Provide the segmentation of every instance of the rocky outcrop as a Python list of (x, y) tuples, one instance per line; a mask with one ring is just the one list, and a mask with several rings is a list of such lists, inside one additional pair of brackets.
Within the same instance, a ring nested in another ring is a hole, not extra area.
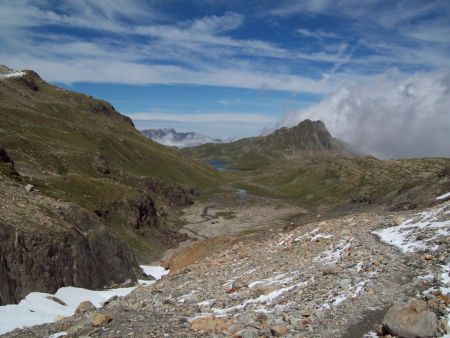
[(110, 170), (109, 166), (108, 161), (105, 155), (101, 154), (99, 154), (95, 157), (94, 161), (93, 166), (96, 171), (103, 175), (110, 174)]
[[(98, 289), (131, 279), (135, 281), (141, 273), (138, 263), (133, 253), (125, 243), (110, 234), (95, 215), (73, 203), (58, 202), (51, 198), (29, 193), (20, 185), (7, 180), (1, 181), (0, 208), (0, 305), (15, 303), (32, 291), (53, 292), (64, 286), (76, 286), (93, 289)], [(9, 203), (12, 198), (16, 203)]]
[(317, 149), (324, 148), (330, 150), (333, 148), (333, 138), (322, 121), (312, 121), (308, 119), (291, 128), (284, 127), (277, 130), (264, 139), (264, 143), (284, 145), (291, 147), (296, 147), (304, 149)]
[(52, 292), (63, 286), (76, 286), (97, 289), (116, 283), (121, 283), (130, 278), (136, 280), (140, 270), (133, 254), (125, 244), (112, 236), (103, 229), (94, 229), (83, 232), (76, 228), (66, 231), (50, 232), (20, 230), (0, 220), (0, 305), (16, 303), (29, 293), (33, 291)]
[(14, 169), (14, 162), (6, 150), (3, 145), (1, 146), (0, 147), (0, 161), (1, 163), (5, 163), (7, 165), (12, 169)]
[(109, 117), (113, 116), (118, 117), (131, 126), (134, 127), (134, 124), (130, 118), (117, 112), (115, 108), (108, 102), (101, 100), (95, 99), (91, 96), (89, 102), (88, 100), (89, 110), (92, 112), (98, 114), (102, 114)]
[(194, 189), (188, 189), (178, 186), (175, 187), (157, 179), (149, 177), (141, 177), (140, 180), (140, 186), (143, 187), (145, 192), (149, 192), (160, 196), (168, 202), (169, 206), (176, 207), (182, 207), (193, 204), (193, 197), (195, 193)]
[(135, 231), (139, 234), (143, 235), (145, 228), (153, 227), (159, 224), (160, 217), (159, 213), (156, 208), (155, 202), (151, 197), (147, 196), (142, 196), (138, 201), (132, 202), (133, 214), (131, 221), (132, 226)]

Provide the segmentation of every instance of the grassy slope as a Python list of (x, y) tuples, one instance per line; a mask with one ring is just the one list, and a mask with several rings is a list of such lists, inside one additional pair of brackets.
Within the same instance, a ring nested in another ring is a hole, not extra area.
[(300, 144), (300, 148), (311, 143), (310, 129), (304, 127), (308, 125), (300, 124), (296, 127), (280, 130), (267, 137), (259, 137), (249, 138), (226, 144), (208, 144), (184, 150), (191, 156), (205, 160), (220, 160), (228, 163), (228, 167), (239, 170), (224, 172), (234, 187), (246, 189), (255, 194), (272, 197), (288, 199), (300, 205), (311, 209), (364, 207), (370, 204), (386, 205), (390, 208), (402, 204), (406, 207), (423, 206), (433, 202), (437, 194), (450, 190), (450, 178), (446, 181), (442, 173), (450, 171), (450, 159), (427, 158), (423, 159), (398, 160), (382, 161), (372, 157), (352, 157), (340, 146), (339, 141), (332, 138), (327, 138), (335, 143), (334, 152), (328, 153), (319, 147), (308, 152), (296, 152), (301, 156), (292, 156), (295, 151), (288, 152)]
[[(144, 176), (157, 177), (172, 184), (187, 187), (194, 187), (202, 191), (215, 188), (220, 182), (219, 175), (201, 162), (186, 158), (176, 150), (160, 145), (144, 137), (121, 115), (105, 102), (83, 95), (60, 89), (43, 82), (31, 71), (25, 77), (0, 80), (0, 140), (15, 161), (16, 167), (25, 177), (44, 193), (57, 198), (75, 202), (91, 210), (122, 200), (132, 200), (138, 197), (137, 177)], [(142, 238), (129, 231), (126, 226), (126, 210), (123, 214), (109, 220), (111, 228), (137, 250), (142, 258), (148, 253), (152, 256), (162, 249), (158, 247), (160, 241)], [(95, 169), (95, 165), (100, 159), (107, 162), (110, 173), (105, 175)]]
[(450, 181), (443, 178), (450, 167), (450, 159), (442, 159), (438, 158), (382, 161), (369, 157), (361, 157), (350, 159), (339, 159), (325, 158), (300, 161), (277, 163), (260, 170), (228, 173), (230, 180), (233, 180), (236, 187), (245, 188), (256, 194), (289, 199), (294, 201), (298, 204), (310, 208), (330, 208), (362, 204), (377, 203), (391, 206), (400, 203), (423, 205), (434, 201), (434, 197), (450, 189)]

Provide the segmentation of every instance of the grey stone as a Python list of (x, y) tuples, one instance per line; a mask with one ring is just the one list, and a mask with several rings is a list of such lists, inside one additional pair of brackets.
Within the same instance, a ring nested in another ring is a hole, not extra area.
[(348, 287), (351, 283), (351, 280), (349, 279), (343, 279), (339, 281), (339, 286), (344, 289)]
[(427, 304), (423, 301), (414, 300), (406, 304), (395, 304), (388, 310), (382, 321), (383, 327), (383, 331), (387, 334), (394, 335), (403, 338), (417, 338), (438, 337), (442, 332), (439, 322), (435, 313), (427, 310)]
[(259, 336), (258, 330), (255, 328), (248, 328), (241, 331), (240, 336), (243, 338), (258, 338)]
[(337, 273), (337, 267), (336, 263), (328, 263), (330, 264), (326, 264), (323, 268), (323, 273), (324, 275), (335, 274)]

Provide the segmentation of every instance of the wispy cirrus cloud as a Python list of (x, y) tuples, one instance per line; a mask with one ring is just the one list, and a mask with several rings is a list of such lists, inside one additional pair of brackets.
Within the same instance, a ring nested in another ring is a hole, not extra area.
[[(286, 71), (283, 67), (275, 67), (269, 71), (263, 62), (257, 60), (250, 62), (242, 58), (256, 57), (289, 59), (293, 57), (288, 51), (269, 42), (252, 39), (236, 39), (222, 34), (243, 25), (244, 17), (238, 13), (227, 12), (220, 16), (209, 15), (176, 23), (161, 23), (150, 15), (146, 19), (129, 24), (117, 19), (124, 16), (129, 19), (133, 17), (138, 7), (135, 0), (130, 2), (135, 5), (122, 12), (120, 6), (107, 7), (103, 5), (96, 9), (92, 2), (83, 1), (76, 5), (61, 2), (60, 8), (70, 10), (70, 15), (45, 8), (41, 8), (26, 1), (19, 1), (14, 4), (1, 4), (4, 8), (3, 15), (9, 17), (2, 24), (9, 29), (4, 35), (5, 47), (0, 49), (0, 57), (4, 62), (16, 68), (35, 68), (48, 80), (71, 83), (80, 81), (95, 82), (109, 82), (143, 84), (161, 83), (174, 84), (180, 83), (248, 88), (267, 88), (283, 90), (301, 90), (316, 92), (329, 92), (331, 88), (329, 84)], [(54, 34), (47, 38), (41, 33), (30, 32), (27, 27), (44, 27), (49, 25), (76, 27), (115, 34), (109, 37), (90, 35), (81, 37), (67, 32), (54, 39)], [(143, 37), (145, 41), (134, 41)]]
[(299, 34), (306, 37), (310, 37), (315, 38), (320, 40), (325, 39), (342, 39), (336, 33), (330, 32), (325, 31), (321, 29), (313, 30), (315, 31), (304, 28), (298, 28), (295, 32)]
[[(293, 27), (292, 34), (300, 39), (298, 46), (261, 38), (237, 37), (232, 34), (236, 30), (245, 30), (247, 21), (244, 14), (228, 11), (218, 14), (208, 14), (177, 20), (154, 3), (137, 0), (127, 1), (84, 1), (71, 2), (63, 0), (51, 7), (47, 2), (19, 0), (14, 2), (0, 1), (0, 34), (3, 43), (0, 47), (0, 58), (9, 65), (16, 68), (35, 68), (48, 80), (68, 83), (82, 81), (145, 84), (159, 83), (228, 86), (242, 88), (283, 90), (326, 94), (336, 90), (350, 79), (355, 81), (366, 73), (375, 73), (400, 64), (441, 66), (448, 63), (448, 54), (438, 47), (419, 48), (387, 41), (393, 48), (381, 48), (377, 46), (380, 38), (363, 28), (364, 38), (353, 37), (354, 42), (347, 41), (348, 36), (324, 28)], [(365, 17), (368, 11), (375, 8), (379, 1), (372, 1), (364, 7), (349, 0), (336, 7), (331, 1), (307, 2), (287, 2), (269, 12), (273, 16), (292, 15), (301, 11), (323, 14), (335, 13), (352, 17)], [(391, 27), (392, 23), (388, 12), (378, 9), (373, 17), (385, 27)], [(412, 10), (403, 17), (404, 22), (430, 9), (412, 6)], [(302, 44), (302, 38), (318, 39), (318, 46)], [(416, 31), (416, 35), (431, 36), (433, 31), (431, 27), (429, 31)], [(332, 50), (332, 44), (323, 42), (332, 38), (337, 49)], [(359, 46), (365, 46), (365, 53), (358, 53)], [(79, 34), (80, 29), (89, 33)]]

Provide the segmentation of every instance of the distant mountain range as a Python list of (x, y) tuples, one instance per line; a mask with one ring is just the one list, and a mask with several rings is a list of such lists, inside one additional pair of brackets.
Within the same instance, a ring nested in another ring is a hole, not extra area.
[(198, 134), (194, 132), (178, 132), (172, 128), (165, 128), (163, 129), (151, 129), (141, 130), (142, 134), (151, 139), (161, 144), (168, 146), (174, 146), (180, 148), (197, 146), (208, 143), (222, 143), (227, 141), (219, 139), (210, 137), (205, 135)]

